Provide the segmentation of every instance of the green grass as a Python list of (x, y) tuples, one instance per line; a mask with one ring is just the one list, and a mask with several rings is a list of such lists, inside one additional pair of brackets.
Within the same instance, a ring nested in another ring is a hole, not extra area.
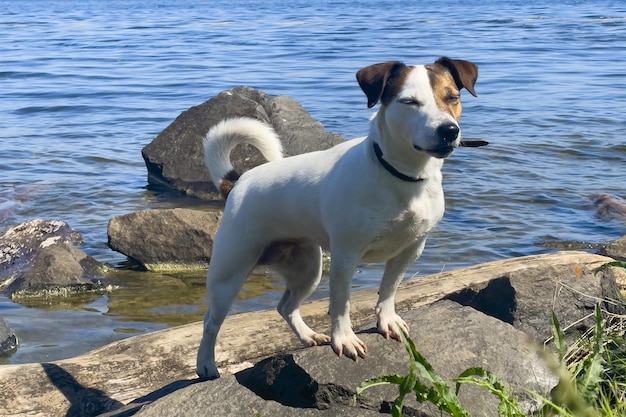
[[(541, 352), (546, 364), (558, 378), (558, 383), (548, 397), (530, 390), (526, 391), (543, 405), (535, 415), (539, 417), (557, 416), (568, 417), (626, 417), (626, 317), (603, 311), (598, 303), (593, 313), (594, 325), (571, 346), (566, 345), (564, 334), (556, 315), (552, 315), (553, 342), (557, 356)], [(377, 377), (364, 382), (357, 388), (355, 397), (371, 387), (392, 384), (398, 385), (399, 393), (392, 406), (390, 414), (394, 417), (401, 417), (405, 397), (414, 395), (419, 403), (430, 402), (442, 413), (455, 417), (472, 417), (468, 410), (459, 402), (458, 395), (461, 385), (468, 384), (482, 387), (499, 399), (498, 415), (506, 417), (523, 417), (527, 415), (520, 408), (517, 398), (489, 371), (479, 367), (467, 369), (454, 379), (456, 385), (454, 390), (437, 374), (432, 366), (422, 354), (418, 352), (412, 340), (402, 330), (402, 340), (409, 357), (409, 373), (404, 376), (396, 374)], [(611, 267), (626, 268), (626, 262), (612, 262), (601, 266), (596, 272)]]

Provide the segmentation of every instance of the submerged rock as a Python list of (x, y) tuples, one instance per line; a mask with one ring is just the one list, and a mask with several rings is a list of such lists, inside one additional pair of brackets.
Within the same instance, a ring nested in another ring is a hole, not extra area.
[[(223, 119), (244, 116), (258, 119), (271, 125), (280, 137), (287, 156), (329, 148), (344, 141), (341, 136), (326, 132), (322, 125), (318, 122), (293, 99), (283, 96), (271, 96), (262, 91), (246, 87), (237, 87), (221, 93), (203, 104), (190, 108), (181, 114), (149, 144), (141, 150), (148, 172), (148, 179), (150, 183), (160, 184), (205, 199), (221, 199), (212, 182), (208, 171), (204, 164), (202, 142), (209, 129)], [(250, 146), (234, 148), (231, 156), (234, 166), (240, 173), (265, 162), (260, 153)]]
[(626, 200), (618, 196), (604, 193), (591, 194), (589, 197), (597, 207), (597, 211), (600, 216), (611, 217), (621, 220), (626, 220)]
[(11, 354), (16, 350), (18, 345), (18, 341), (17, 337), (13, 331), (9, 328), (4, 319), (0, 316), (0, 357), (7, 356)]

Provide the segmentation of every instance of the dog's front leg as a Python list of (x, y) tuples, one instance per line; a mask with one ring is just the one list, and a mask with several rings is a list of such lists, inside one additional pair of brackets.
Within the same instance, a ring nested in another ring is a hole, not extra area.
[(352, 278), (359, 260), (361, 256), (354, 254), (338, 253), (331, 250), (330, 283), (329, 281), (330, 293), (330, 307), (329, 311), (331, 318), (331, 345), (336, 354), (340, 357), (343, 355), (357, 361), (358, 357), (364, 358), (367, 351), (366, 345), (356, 336), (352, 328), (350, 316), (350, 290)]
[(395, 295), (398, 287), (403, 279), (405, 273), (408, 268), (421, 254), (425, 245), (426, 237), (424, 236), (406, 248), (399, 254), (393, 258), (387, 261), (379, 290), (379, 296), (375, 311), (376, 311), (378, 332), (386, 338), (392, 338), (397, 340), (401, 340), (400, 329), (408, 333), (409, 328), (405, 321), (395, 312)]

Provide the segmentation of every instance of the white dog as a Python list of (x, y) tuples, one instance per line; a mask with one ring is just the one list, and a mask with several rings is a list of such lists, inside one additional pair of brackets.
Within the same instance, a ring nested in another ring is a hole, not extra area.
[[(465, 88), (473, 95), (478, 72), (473, 63), (443, 57), (431, 65), (407, 66), (398, 62), (379, 63), (357, 71), (357, 79), (368, 100), (368, 108), (381, 101), (379, 113), (372, 119), (368, 137), (344, 142), (328, 150), (282, 158), (281, 143), (271, 128), (257, 120), (245, 118), (228, 119), (211, 128), (204, 142), (205, 162), (217, 187), (227, 200), (221, 225), (215, 238), (207, 280), (210, 307), (204, 318), (204, 330), (197, 360), (197, 373), (202, 378), (219, 378), (214, 353), (217, 334), (235, 298), (251, 271), (258, 265), (266, 265), (286, 279), (286, 290), (278, 305), (278, 311), (306, 347), (330, 342), (337, 355), (353, 358), (365, 357), (367, 347), (353, 332), (349, 313), (351, 280), (359, 263), (386, 263), (375, 309), (379, 332), (386, 338), (400, 339), (400, 327), (408, 332), (408, 326), (395, 312), (394, 299), (396, 290), (406, 270), (422, 253), (428, 231), (434, 228), (444, 213), (441, 167), (444, 159), (460, 144), (461, 138), (458, 122), (461, 112), (460, 89)], [(330, 252), (330, 298), (331, 336), (315, 333), (301, 318), (299, 307), (318, 285), (322, 271), (322, 248)], [(238, 144), (250, 144), (258, 149), (269, 162), (239, 176), (233, 169), (229, 159), (230, 151)]]

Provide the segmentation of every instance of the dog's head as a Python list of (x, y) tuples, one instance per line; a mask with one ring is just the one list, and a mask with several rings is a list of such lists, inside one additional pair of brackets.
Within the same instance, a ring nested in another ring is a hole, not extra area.
[(367, 97), (370, 108), (380, 101), (382, 106), (378, 116), (383, 118), (384, 127), (391, 138), (411, 147), (415, 150), (439, 158), (445, 158), (459, 145), (461, 138), (458, 122), (461, 112), (460, 90), (464, 88), (475, 97), (474, 85), (478, 75), (478, 67), (471, 62), (443, 57), (431, 65), (408, 66), (402, 63), (393, 61), (369, 66), (358, 71), (356, 76), (360, 86)]

